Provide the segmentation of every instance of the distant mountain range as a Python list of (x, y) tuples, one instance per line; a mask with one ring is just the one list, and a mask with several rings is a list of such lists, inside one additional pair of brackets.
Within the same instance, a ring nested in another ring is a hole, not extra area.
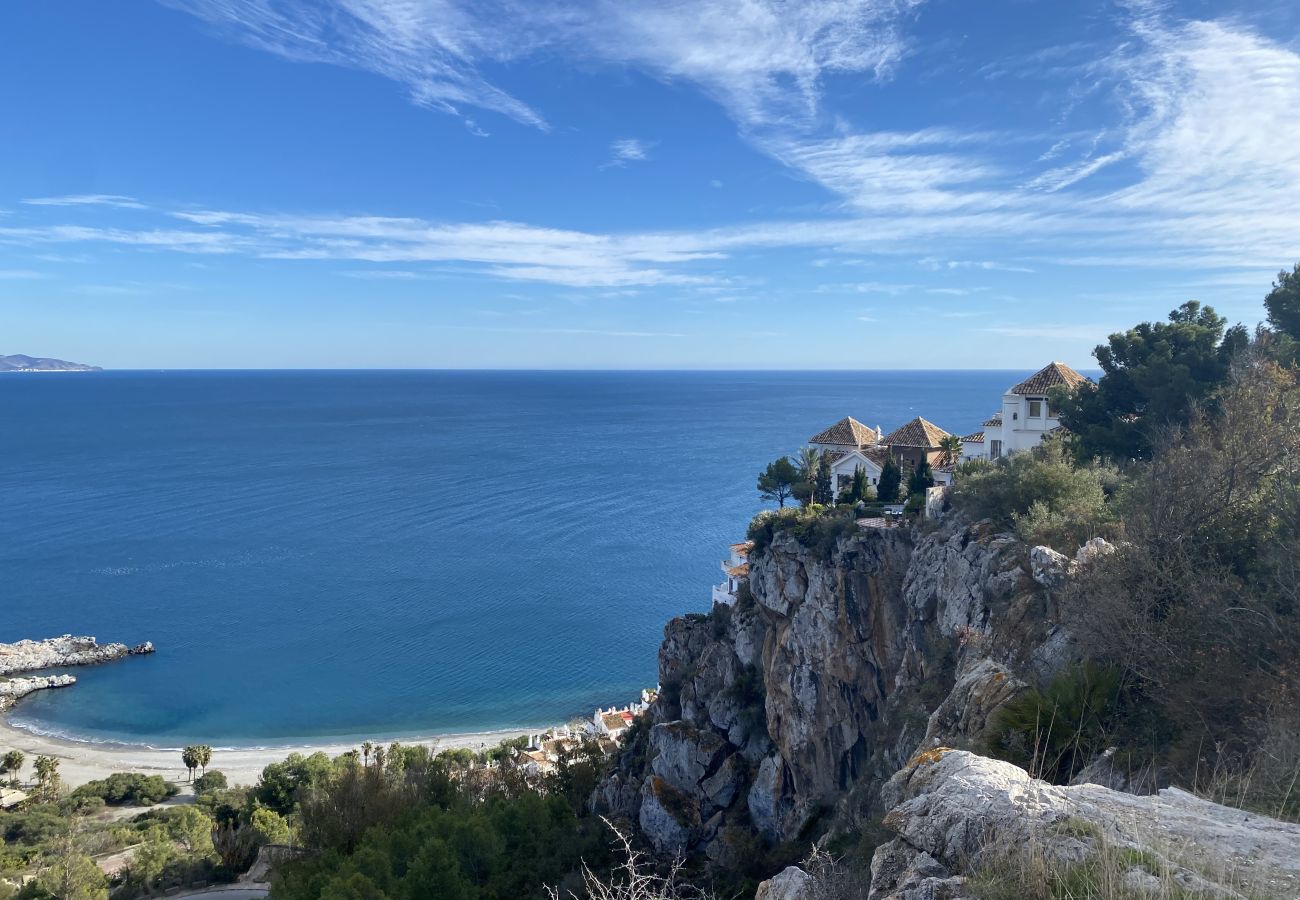
[(100, 367), (50, 358), (33, 357), (21, 354), (13, 355), (0, 355), (0, 372), (43, 372), (66, 371), (84, 372), (93, 371), (103, 371)]

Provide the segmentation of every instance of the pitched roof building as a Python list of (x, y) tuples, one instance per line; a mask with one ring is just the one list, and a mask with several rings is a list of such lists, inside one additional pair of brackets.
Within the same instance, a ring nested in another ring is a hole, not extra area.
[(936, 449), (940, 447), (943, 439), (950, 436), (948, 432), (925, 419), (918, 416), (884, 437), (880, 442), (890, 447), (913, 447), (931, 449)]
[(851, 417), (845, 417), (807, 440), (809, 444), (819, 449), (830, 450), (865, 447), (874, 445), (880, 441), (880, 431), (869, 427)]
[(1047, 434), (1059, 434), (1062, 430), (1061, 424), (1050, 408), (1049, 395), (1053, 388), (1064, 387), (1071, 390), (1087, 382), (1087, 378), (1062, 362), (1054, 361), (1027, 378), (1007, 389), (1003, 396), (1002, 408), (985, 422), (980, 441), (973, 440), (974, 434), (963, 439), (963, 458), (996, 459), (1010, 453), (1035, 447)]

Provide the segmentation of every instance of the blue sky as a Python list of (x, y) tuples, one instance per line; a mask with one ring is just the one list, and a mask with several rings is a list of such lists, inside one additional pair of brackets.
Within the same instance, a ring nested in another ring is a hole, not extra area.
[(1276, 270), (1300, 259), (1300, 10), (1290, 3), (895, 0), (579, 0), (134, 0), (12, 0), (0, 9), (0, 353), (52, 355), (117, 367), (1035, 368), (1053, 357), (1090, 368), (1089, 350), (1106, 334), (1195, 298), (1252, 325)]

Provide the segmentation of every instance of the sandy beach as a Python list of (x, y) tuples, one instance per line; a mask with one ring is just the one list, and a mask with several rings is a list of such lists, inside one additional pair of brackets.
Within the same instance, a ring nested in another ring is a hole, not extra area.
[[(171, 781), (185, 781), (188, 775), (177, 749), (158, 750), (142, 747), (72, 741), (37, 735), (15, 727), (0, 716), (0, 753), (15, 748), (28, 757), (22, 774), (29, 776), (31, 761), (38, 755), (52, 756), (60, 760), (59, 774), (66, 785), (73, 787), (119, 772), (137, 772), (160, 775)], [(264, 748), (215, 749), (208, 771), (223, 771), (231, 784), (253, 784), (267, 764), (280, 761), (293, 752), (308, 754), (323, 751), (332, 757), (359, 747), (359, 741), (342, 742), (323, 740), (318, 743), (301, 744)], [(370, 738), (376, 743), (426, 744), (438, 750), (463, 747), (478, 750), (493, 746), (504, 740), (542, 730), (535, 728), (420, 737)]]

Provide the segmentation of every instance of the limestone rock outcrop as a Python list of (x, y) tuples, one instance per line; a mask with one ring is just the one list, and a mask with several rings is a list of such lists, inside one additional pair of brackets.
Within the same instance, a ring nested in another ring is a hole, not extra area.
[(639, 823), (642, 832), (661, 853), (699, 852), (723, 866), (754, 831), (773, 843), (876, 823), (883, 812), (878, 790), (918, 749), (937, 744), (975, 746), (995, 709), (1026, 686), (1072, 661), (1070, 637), (1057, 623), (1050, 591), (1032, 577), (1022, 544), (985, 523), (970, 525), (953, 517), (924, 529), (863, 527), (839, 537), (829, 546), (778, 530), (769, 545), (751, 552), (750, 602), (670, 621), (659, 656), (661, 690), (638, 739), (632, 741), (593, 799), (598, 812)]
[(118, 643), (100, 645), (95, 637), (65, 635), (39, 641), (24, 640), (9, 644), (0, 644), (0, 676), (52, 668), (97, 664), (123, 658), (131, 652), (126, 645)]
[(0, 680), (0, 707), (0, 711), (10, 708), (21, 698), (38, 690), (70, 686), (77, 680), (71, 675), (36, 676), (4, 679), (19, 673), (66, 667), (89, 665), (113, 661), (132, 655), (143, 655), (155, 652), (153, 644), (149, 641), (131, 648), (122, 643), (99, 644), (95, 637), (65, 635), (40, 641), (24, 640), (13, 643), (0, 643)]
[(72, 686), (76, 681), (75, 677), (68, 675), (55, 675), (53, 676), (40, 676), (22, 677), (0, 680), (0, 712), (10, 708), (20, 699), (36, 691), (45, 689)]
[(884, 785), (881, 796), (891, 807), (883, 823), (898, 836), (875, 851), (870, 900), (918, 900), (922, 898), (963, 896), (963, 881), (993, 853), (1032, 846), (1035, 853), (1067, 863), (1084, 860), (1108, 847), (1131, 851), (1132, 870), (1123, 876), (1154, 888), (1174, 886), (1215, 896), (1240, 896), (1243, 889), (1264, 896), (1300, 896), (1300, 826), (1214, 804), (1172, 787), (1150, 796), (1137, 796), (1090, 784), (1062, 787), (1036, 780), (1015, 765), (941, 747), (917, 755)]

